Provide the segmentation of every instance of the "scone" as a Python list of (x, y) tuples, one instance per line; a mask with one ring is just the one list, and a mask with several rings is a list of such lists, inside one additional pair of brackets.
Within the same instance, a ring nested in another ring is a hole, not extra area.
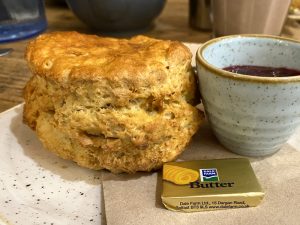
[(93, 169), (107, 169), (115, 173), (124, 172), (149, 171), (160, 168), (164, 162), (172, 161), (182, 152), (203, 119), (203, 115), (192, 105), (194, 99), (196, 86), (195, 81), (191, 68), (191, 54), (187, 47), (178, 42), (157, 40), (143, 36), (138, 36), (128, 40), (124, 39), (104, 38), (92, 35), (86, 35), (73, 32), (58, 32), (41, 35), (28, 45), (26, 53), (28, 64), (33, 75), (25, 88), (24, 122), (36, 131), (37, 135), (45, 147), (59, 156), (65, 159), (73, 160), (81, 166)]
[(292, 9), (300, 9), (300, 0), (292, 0), (291, 5)]

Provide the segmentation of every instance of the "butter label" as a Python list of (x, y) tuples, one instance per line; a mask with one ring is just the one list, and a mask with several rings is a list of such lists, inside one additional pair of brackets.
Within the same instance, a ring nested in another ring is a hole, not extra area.
[(188, 212), (219, 209), (244, 208), (258, 205), (264, 195), (248, 159), (230, 159), (208, 160), (204, 160), (184, 162), (175, 162), (165, 163), (163, 167), (163, 185), (162, 200), (167, 209), (178, 211)]
[(219, 181), (218, 173), (216, 168), (212, 168), (208, 169), (200, 169), (201, 181), (201, 182), (218, 181)]

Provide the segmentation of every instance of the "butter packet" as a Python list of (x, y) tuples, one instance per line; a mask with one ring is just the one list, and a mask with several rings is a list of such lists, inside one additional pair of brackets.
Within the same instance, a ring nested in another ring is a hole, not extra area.
[(163, 167), (163, 191), (161, 197), (163, 203), (167, 209), (175, 211), (190, 212), (210, 210), (228, 209), (237, 208), (244, 208), (256, 206), (261, 202), (264, 196), (264, 193), (256, 177), (248, 159), (244, 158), (238, 158), (234, 159), (228, 159), (206, 160), (179, 162), (175, 162), (165, 163)]

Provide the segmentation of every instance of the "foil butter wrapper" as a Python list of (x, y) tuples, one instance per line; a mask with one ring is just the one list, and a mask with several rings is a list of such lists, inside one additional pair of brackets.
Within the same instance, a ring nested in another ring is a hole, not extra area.
[(163, 189), (161, 197), (163, 203), (167, 209), (175, 211), (190, 212), (225, 209), (240, 208), (244, 208), (256, 206), (261, 202), (264, 196), (264, 193), (256, 177), (248, 159), (242, 158), (238, 158), (236, 159), (228, 159), (206, 160), (179, 162), (175, 162), (165, 163), (163, 167)]

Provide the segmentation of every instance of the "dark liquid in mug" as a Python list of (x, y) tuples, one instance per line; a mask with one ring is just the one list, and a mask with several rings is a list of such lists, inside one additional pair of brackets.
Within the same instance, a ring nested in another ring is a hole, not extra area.
[(225, 70), (231, 72), (240, 74), (256, 76), (265, 77), (281, 77), (296, 76), (300, 76), (300, 71), (298, 70), (282, 67), (270, 67), (262, 66), (244, 65), (235, 65), (223, 68)]

